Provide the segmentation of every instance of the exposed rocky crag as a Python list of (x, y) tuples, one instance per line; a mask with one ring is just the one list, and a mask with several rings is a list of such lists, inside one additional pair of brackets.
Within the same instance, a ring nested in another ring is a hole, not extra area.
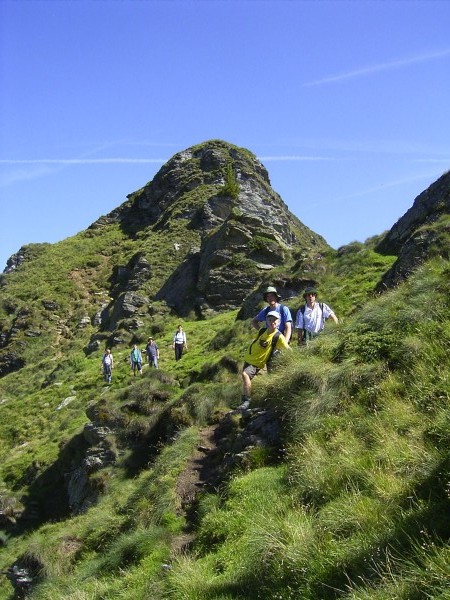
[(443, 175), (416, 198), (412, 206), (397, 222), (378, 244), (375, 250), (383, 254), (398, 255), (398, 259), (383, 278), (378, 287), (379, 291), (396, 285), (410, 275), (419, 265), (432, 256), (441, 256), (449, 260), (450, 250), (447, 243), (448, 235), (450, 231), (450, 171)]
[[(130, 195), (128, 201), (105, 217), (99, 219), (91, 227), (97, 229), (109, 223), (118, 222), (124, 230), (133, 235), (147, 228), (154, 232), (167, 232), (167, 238), (176, 227), (180, 232), (178, 242), (174, 243), (175, 251), (180, 250), (180, 257), (174, 264), (162, 286), (154, 290), (154, 299), (165, 302), (179, 314), (185, 315), (193, 310), (202, 318), (212, 311), (226, 310), (238, 307), (249, 293), (271, 274), (277, 266), (293, 263), (293, 256), (303, 254), (313, 261), (329, 248), (325, 241), (306, 227), (293, 215), (271, 187), (266, 169), (250, 152), (220, 141), (212, 141), (185, 150), (175, 155), (144, 188)], [(135, 289), (152, 275), (151, 256), (141, 253), (128, 268), (128, 290)], [(114, 324), (120, 317), (120, 308), (112, 307)], [(191, 240), (187, 248), (183, 229)], [(116, 304), (124, 301), (117, 297)]]
[(40, 244), (29, 244), (21, 247), (18, 252), (12, 255), (8, 260), (5, 268), (3, 273), (10, 273), (14, 271), (20, 267), (23, 263), (36, 257), (50, 245), (46, 243)]

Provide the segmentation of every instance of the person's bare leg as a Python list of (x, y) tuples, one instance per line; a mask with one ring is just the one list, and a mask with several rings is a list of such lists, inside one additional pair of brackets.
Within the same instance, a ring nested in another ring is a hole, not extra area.
[(245, 396), (248, 398), (252, 397), (251, 396), (251, 380), (247, 373), (244, 371), (242, 372), (243, 388), (243, 396)]
[(248, 408), (250, 403), (251, 387), (251, 379), (247, 373), (243, 370), (242, 375), (243, 386), (242, 391), (243, 391), (242, 396), (242, 400), (241, 404), (238, 408), (244, 410)]

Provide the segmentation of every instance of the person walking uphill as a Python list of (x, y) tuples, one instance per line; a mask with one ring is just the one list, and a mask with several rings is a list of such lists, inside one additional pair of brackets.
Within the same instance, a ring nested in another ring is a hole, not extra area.
[(153, 366), (154, 368), (158, 369), (159, 350), (158, 346), (152, 337), (150, 336), (147, 343), (146, 350), (147, 357), (149, 366)]
[(178, 325), (177, 330), (174, 336), (173, 341), (172, 347), (175, 351), (175, 360), (177, 361), (181, 359), (184, 349), (188, 349), (186, 335), (181, 325)]
[(263, 295), (264, 300), (268, 303), (268, 306), (260, 311), (254, 318), (251, 323), (252, 327), (258, 330), (260, 329), (260, 323), (265, 321), (265, 326), (268, 327), (267, 316), (270, 311), (276, 311), (279, 315), (279, 322), (278, 329), (284, 336), (287, 342), (289, 343), (292, 333), (292, 318), (291, 313), (288, 307), (280, 303), (281, 297), (278, 293), (275, 287), (270, 286), (265, 291)]
[(243, 389), (242, 392), (242, 403), (238, 408), (244, 410), (249, 407), (251, 400), (251, 394), (252, 380), (258, 373), (270, 360), (274, 352), (287, 349), (291, 350), (284, 336), (278, 329), (280, 318), (279, 312), (274, 311), (269, 311), (266, 316), (268, 327), (260, 329), (257, 337), (253, 340), (245, 357), (242, 374)]
[(137, 370), (141, 376), (142, 374), (142, 356), (141, 352), (136, 344), (135, 344), (130, 354), (130, 364), (133, 371), (134, 376), (136, 376), (136, 372)]
[(112, 381), (112, 370), (114, 366), (113, 356), (110, 349), (106, 349), (102, 358), (102, 368), (103, 376), (104, 380), (111, 384)]
[(338, 319), (333, 311), (327, 304), (317, 302), (317, 290), (311, 287), (305, 289), (303, 296), (306, 302), (298, 311), (295, 326), (297, 330), (299, 345), (306, 343), (318, 335), (324, 329), (325, 320), (331, 317), (334, 322), (338, 324)]

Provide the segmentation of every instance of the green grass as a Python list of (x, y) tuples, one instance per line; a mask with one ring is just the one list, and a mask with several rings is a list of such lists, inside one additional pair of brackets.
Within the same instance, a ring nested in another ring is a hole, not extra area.
[[(25, 367), (1, 379), (0, 406), (0, 506), (6, 515), (35, 502), (44, 510), (39, 521), (2, 530), (0, 571), (19, 561), (34, 568), (39, 578), (30, 598), (39, 600), (162, 599), (187, 600), (271, 599), (334, 600), (338, 598), (384, 600), (449, 599), (450, 479), (450, 268), (442, 257), (430, 261), (399, 287), (376, 298), (371, 291), (394, 259), (374, 254), (372, 241), (330, 254), (319, 278), (321, 296), (342, 318), (339, 327), (329, 323), (320, 338), (283, 356), (274, 372), (258, 376), (253, 383), (253, 405), (273, 409), (280, 420), (283, 458), (275, 457), (265, 448), (253, 447), (217, 488), (201, 492), (187, 515), (176, 486), (201, 440), (201, 428), (218, 423), (239, 402), (241, 361), (253, 334), (248, 321), (236, 321), (236, 310), (199, 320), (174, 316), (163, 304), (154, 303), (140, 330), (121, 332), (126, 342), (113, 347), (115, 366), (112, 386), (105, 385), (99, 372), (102, 349), (87, 356), (83, 350), (95, 327), (77, 328), (78, 321), (110, 288), (110, 270), (134, 256), (137, 247), (116, 225), (87, 231), (57, 245), (31, 248), (36, 258), (10, 277), (2, 293), (1, 317), (3, 329), (18, 324), (14, 348), (24, 344)], [(116, 463), (89, 474), (89, 483), (97, 493), (95, 501), (81, 513), (52, 514), (67, 474), (83, 460), (85, 449), (83, 428), (91, 419), (112, 429), (107, 441), (117, 454)], [(159, 372), (144, 367), (143, 377), (132, 377), (128, 360), (132, 339), (143, 345), (152, 326), (161, 352)], [(177, 363), (170, 344), (178, 322), (187, 332), (189, 350)], [(163, 232), (172, 243), (184, 228), (181, 217), (176, 225), (141, 238), (144, 255)], [(227, 449), (245, 424), (234, 414)], [(3, 576), (0, 580), (0, 598), (11, 599), (12, 587)], [(42, 298), (59, 304), (55, 312), (42, 308)], [(24, 334), (28, 328), (39, 328), (41, 335), (33, 339)], [(57, 333), (53, 314), (64, 321), (64, 330)], [(158, 281), (163, 279), (162, 265), (154, 267)]]
[[(395, 307), (410, 305), (417, 309), (417, 317), (399, 315), (393, 330), (396, 342), (386, 347), (373, 365), (372, 353), (367, 353), (368, 363), (359, 358), (360, 344), (347, 345), (344, 360), (328, 350), (340, 342), (323, 338), (287, 359), (278, 373), (255, 384), (256, 399), (282, 407), (290, 427), (287, 468), (275, 468), (277, 486), (263, 468), (237, 478), (228, 487), (225, 503), (209, 504), (198, 533), (199, 553), (182, 559), (170, 576), (170, 598), (336, 598), (441, 598), (448, 587), (448, 525), (444, 516), (450, 507), (448, 488), (448, 439), (437, 447), (429, 437), (443, 426), (442, 415), (436, 427), (435, 415), (447, 410), (450, 390), (448, 384), (449, 361), (447, 329), (448, 285), (433, 297), (434, 317), (439, 325), (439, 337), (427, 335), (431, 322), (418, 316), (429, 305), (421, 290), (442, 286), (442, 265), (437, 262), (403, 288), (367, 307), (364, 322), (377, 329), (398, 312)], [(406, 360), (398, 348), (410, 328), (421, 340), (420, 353), (414, 343), (414, 361)], [(418, 389), (435, 400), (437, 388), (439, 401), (432, 405), (417, 396)], [(362, 320), (358, 317), (339, 335), (348, 335)], [(284, 500), (275, 502), (272, 494)]]

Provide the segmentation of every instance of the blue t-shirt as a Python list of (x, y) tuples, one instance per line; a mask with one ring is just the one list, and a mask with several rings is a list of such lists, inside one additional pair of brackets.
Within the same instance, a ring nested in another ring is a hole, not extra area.
[(255, 318), (259, 322), (265, 321), (267, 328), (268, 324), (266, 319), (267, 313), (274, 310), (280, 314), (280, 322), (278, 326), (279, 331), (284, 334), (285, 330), (286, 322), (292, 322), (292, 317), (290, 311), (288, 307), (282, 304), (277, 303), (274, 309), (269, 306), (263, 309), (259, 312)]
[(153, 358), (153, 357), (157, 356), (158, 349), (158, 345), (155, 342), (147, 344), (146, 349), (146, 351), (147, 355)]

